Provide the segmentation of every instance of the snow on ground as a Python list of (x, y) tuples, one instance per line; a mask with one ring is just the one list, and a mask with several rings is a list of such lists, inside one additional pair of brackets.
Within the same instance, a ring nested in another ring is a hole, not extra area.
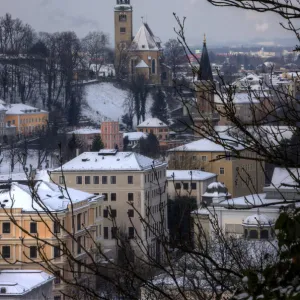
[[(111, 83), (106, 82), (97, 84), (89, 85), (85, 87), (85, 97), (86, 103), (82, 109), (82, 116), (83, 116), (98, 124), (104, 121), (108, 121), (112, 120), (121, 122), (121, 117), (125, 114), (125, 110), (123, 106), (128, 94), (127, 91), (116, 87)], [(147, 100), (146, 111), (147, 111), (146, 118), (150, 117), (150, 109), (152, 105), (153, 100), (151, 95), (149, 95)]]
[[(2, 151), (0, 159), (4, 158), (0, 164), (0, 176), (6, 174), (11, 174), (11, 161), (9, 157), (9, 151), (7, 150), (3, 150), (5, 151)], [(33, 150), (29, 150), (29, 154), (27, 158), (26, 167), (29, 171), (31, 165), (33, 169), (36, 169), (38, 165), (38, 156), (37, 151)], [(24, 174), (24, 169), (21, 163), (18, 161), (15, 165), (12, 173), (17, 174)], [(49, 156), (47, 159), (48, 159), (48, 164), (49, 168), (53, 168), (58, 167), (55, 159)], [(46, 169), (46, 159), (42, 164), (42, 169)]]

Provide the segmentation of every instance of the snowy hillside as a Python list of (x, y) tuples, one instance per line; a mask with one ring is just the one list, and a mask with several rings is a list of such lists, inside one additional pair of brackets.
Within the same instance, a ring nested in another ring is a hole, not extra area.
[[(124, 113), (124, 109), (123, 105), (125, 100), (127, 96), (127, 91), (120, 89), (116, 87), (111, 83), (100, 83), (86, 86), (85, 91), (85, 98), (86, 102), (82, 110), (82, 116), (87, 118), (96, 123), (99, 123), (106, 120), (112, 120), (117, 121), (118, 119), (121, 123), (121, 117)], [(152, 104), (152, 99), (150, 94), (147, 101), (147, 112), (149, 111)], [(151, 116), (147, 113), (147, 117)]]

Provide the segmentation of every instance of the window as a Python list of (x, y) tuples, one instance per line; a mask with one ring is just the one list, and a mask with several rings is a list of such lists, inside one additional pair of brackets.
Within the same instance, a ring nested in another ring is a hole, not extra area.
[(59, 184), (65, 184), (65, 180), (64, 176), (59, 176)]
[(30, 258), (37, 258), (37, 247), (35, 246), (30, 246)]
[(128, 176), (128, 184), (133, 184), (133, 176)]
[(192, 156), (192, 160), (195, 161), (197, 160), (197, 156)]
[(93, 176), (93, 184), (99, 184), (99, 176)]
[(128, 212), (128, 216), (129, 218), (133, 218), (134, 216), (134, 210), (133, 209), (129, 209)]
[(35, 222), (31, 222), (30, 225), (30, 233), (37, 233), (37, 223)]
[(57, 244), (57, 246), (54, 246), (54, 258), (59, 258), (60, 256), (60, 248)]
[(116, 184), (116, 176), (111, 176), (110, 179), (110, 183), (112, 184)]
[(81, 252), (81, 237), (78, 237), (77, 240), (77, 254), (80, 254)]
[(82, 176), (76, 176), (76, 184), (80, 184), (81, 186), (82, 182)]
[(85, 176), (85, 184), (90, 184), (90, 176)]
[(10, 246), (3, 246), (2, 249), (2, 257), (7, 259), (10, 258)]
[(154, 58), (152, 61), (152, 74), (155, 74), (156, 72), (156, 62)]
[(220, 175), (224, 175), (225, 174), (225, 170), (222, 166), (220, 169)]
[(191, 183), (191, 188), (192, 190), (196, 190), (196, 183)]
[[(54, 284), (60, 284), (61, 281), (60, 276), (60, 271), (57, 271), (55, 272), (56, 276), (54, 280)], [(54, 298), (55, 300), (55, 297)]]
[(117, 237), (117, 227), (112, 227), (111, 229), (111, 233), (112, 239), (116, 239)]
[(104, 239), (108, 239), (108, 227), (103, 227), (104, 231)]
[(60, 222), (58, 221), (54, 221), (53, 228), (53, 232), (56, 233), (60, 233)]
[(9, 233), (10, 233), (10, 223), (3, 223), (2, 226), (2, 233), (6, 234)]
[(106, 193), (102, 193), (102, 194), (104, 197), (104, 201), (107, 201), (108, 199), (108, 194)]
[(183, 183), (183, 188), (184, 190), (188, 190), (189, 188), (189, 184), (187, 183)]
[(78, 214), (77, 217), (77, 230), (81, 230), (81, 214)]
[(128, 193), (128, 201), (134, 201), (134, 194), (132, 193)]
[(181, 184), (179, 183), (175, 183), (175, 189), (181, 189)]
[(117, 210), (113, 209), (112, 209), (110, 213), (111, 218), (116, 218), (117, 216)]
[(125, 32), (126, 34), (126, 28), (125, 27), (121, 27), (120, 29), (120, 33), (124, 34)]
[(127, 20), (127, 15), (124, 14), (120, 14), (119, 17), (119, 21), (122, 22), (126, 22)]
[(258, 231), (256, 230), (250, 230), (249, 234), (249, 238), (252, 239), (258, 239)]
[(107, 184), (107, 176), (102, 176), (102, 184)]
[(116, 201), (117, 195), (116, 197), (116, 193), (111, 193), (111, 201)]
[(134, 238), (134, 227), (128, 227), (128, 238), (130, 239)]
[(207, 156), (202, 156), (201, 159), (204, 163), (205, 162), (207, 161)]
[(103, 211), (103, 216), (104, 218), (108, 218), (108, 210), (106, 209), (104, 210)]
[(54, 300), (61, 300), (61, 296), (54, 296)]
[(269, 238), (269, 234), (268, 230), (264, 229), (265, 230), (261, 230), (260, 234), (260, 238), (263, 239), (268, 239)]

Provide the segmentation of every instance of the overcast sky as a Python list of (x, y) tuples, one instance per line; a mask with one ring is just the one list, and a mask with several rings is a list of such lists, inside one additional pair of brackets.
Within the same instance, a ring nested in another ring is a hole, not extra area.
[[(176, 24), (172, 13), (175, 12), (182, 17), (187, 17), (186, 28), (186, 35), (191, 45), (202, 43), (204, 32), (207, 36), (207, 42), (213, 44), (221, 44), (233, 41), (240, 41), (242, 43), (256, 39), (266, 39), (280, 38), (287, 34), (278, 24), (279, 18), (271, 14), (262, 14), (240, 10), (232, 8), (222, 8), (214, 7), (204, 0), (131, 0), (134, 10), (134, 33), (136, 32), (141, 23), (141, 17), (147, 20), (154, 33), (161, 38), (163, 42), (174, 36), (173, 28)], [(99, 30), (109, 33), (112, 43), (113, 39), (113, 10), (116, 0), (0, 0), (2, 15), (6, 12), (11, 13), (13, 17), (17, 17), (28, 23), (37, 31), (46, 31), (51, 32), (72, 30), (82, 37), (90, 31)]]

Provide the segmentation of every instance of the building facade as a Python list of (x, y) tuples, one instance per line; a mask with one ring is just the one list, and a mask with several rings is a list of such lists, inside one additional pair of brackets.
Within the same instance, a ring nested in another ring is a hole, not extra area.
[[(100, 194), (104, 195), (104, 203), (98, 213), (103, 219), (102, 224), (98, 232), (99, 236), (99, 240), (105, 249), (110, 249), (113, 256), (117, 256), (116, 249), (116, 241), (114, 237), (116, 230), (123, 230), (125, 235), (132, 240), (134, 248), (134, 237), (147, 241), (149, 245), (149, 253), (155, 256), (159, 257), (160, 255), (155, 237), (152, 229), (158, 230), (162, 221), (166, 225), (167, 212), (166, 214), (167, 194), (164, 190), (166, 178), (166, 163), (160, 162), (144, 156), (131, 152), (122, 152), (101, 150), (99, 153), (95, 152), (84, 153), (62, 166), (63, 176), (60, 168), (52, 172), (51, 177), (57, 183), (64, 179), (67, 186), (82, 190), (89, 193)], [(144, 223), (140, 221), (141, 218), (147, 220), (150, 225), (145, 227)], [(166, 211), (162, 216), (162, 211)]]
[(215, 182), (217, 178), (216, 174), (195, 170), (167, 170), (167, 182), (168, 198), (173, 200), (179, 197), (187, 197), (195, 199), (198, 207), (200, 207), (202, 195), (210, 183)]
[(46, 111), (36, 108), (23, 104), (9, 104), (7, 108), (5, 119), (5, 123), (9, 126), (16, 126), (17, 134), (29, 135), (46, 128), (48, 121), (49, 114)]
[[(168, 161), (170, 169), (179, 170), (186, 170), (187, 168), (191, 170), (200, 170), (212, 173), (217, 174), (218, 181), (224, 183), (233, 197), (246, 196), (252, 191), (258, 193), (262, 192), (265, 182), (265, 178), (262, 165), (255, 160), (256, 154), (245, 149), (238, 144), (235, 143), (231, 146), (235, 147), (236, 151), (240, 151), (244, 158), (237, 158), (232, 155), (230, 151), (226, 149), (221, 145), (215, 143), (207, 139), (201, 139), (168, 151)], [(250, 177), (253, 179), (251, 183)]]
[(106, 122), (102, 122), (101, 125), (101, 138), (105, 149), (117, 149), (121, 151), (122, 151), (123, 147), (123, 134), (120, 130), (119, 122), (115, 121), (108, 121)]
[[(57, 276), (54, 282), (54, 288), (53, 293), (56, 300), (63, 299), (60, 291), (65, 290), (67, 287), (61, 279), (62, 277), (67, 280), (73, 280), (75, 276), (80, 278), (82, 273), (81, 264), (82, 263), (88, 263), (90, 259), (87, 253), (96, 246), (90, 236), (96, 239), (96, 215), (95, 211), (98, 211), (103, 197), (90, 194), (69, 188), (67, 192), (58, 186), (52, 183), (38, 182), (35, 187), (35, 193), (28, 186), (16, 183), (6, 185), (2, 185), (0, 217), (1, 236), (0, 245), (2, 257), (0, 257), (0, 269), (21, 269), (25, 270), (38, 269), (43, 269), (46, 260), (54, 270), (57, 268)], [(66, 257), (61, 252), (60, 247), (62, 240), (77, 261), (81, 262), (75, 264), (72, 271)], [(42, 249), (38, 249), (37, 245), (37, 241), (35, 237), (37, 234), (41, 241), (47, 241)], [(65, 232), (75, 232), (76, 243), (74, 243), (73, 238)], [(12, 218), (17, 221), (21, 228), (13, 224)], [(57, 218), (53, 222), (53, 214)], [(72, 207), (71, 209), (70, 198), (72, 201)], [(62, 228), (58, 224), (62, 224)], [(82, 223), (85, 227), (84, 231)]]

